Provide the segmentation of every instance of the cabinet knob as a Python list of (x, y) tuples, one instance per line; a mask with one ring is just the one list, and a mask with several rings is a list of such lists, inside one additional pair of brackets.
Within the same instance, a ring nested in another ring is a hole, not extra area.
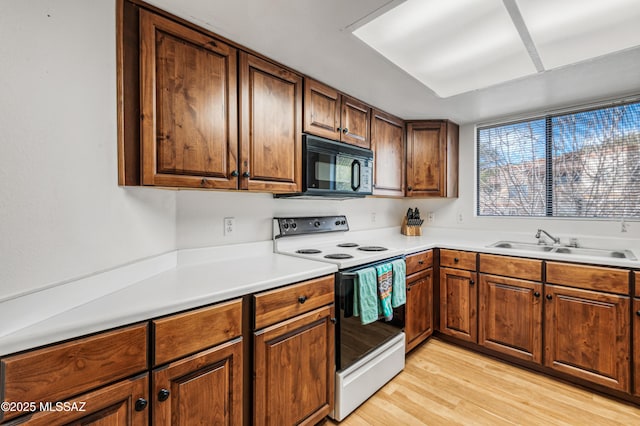
[(552, 300), (552, 296), (551, 294), (547, 294), (546, 297), (547, 300)]
[(540, 294), (537, 290), (535, 293), (534, 291), (534, 296), (537, 298), (541, 297), (540, 296)]
[(298, 296), (298, 301), (300, 304), (304, 304), (306, 302), (307, 298), (306, 296), (300, 296), (299, 298)]
[(250, 173), (248, 171), (244, 171), (246, 172), (243, 172), (242, 176), (246, 178), (249, 178), (250, 177)]
[(412, 186), (408, 186), (407, 189), (408, 191), (412, 191)]
[(167, 389), (162, 388), (158, 393), (158, 400), (162, 402), (162, 401), (166, 401), (168, 399), (170, 395), (170, 391)]
[(419, 260), (418, 263), (418, 264), (423, 265), (424, 263), (424, 261), (423, 260)]
[(233, 170), (231, 173), (231, 176), (234, 177), (238, 177), (239, 175), (239, 174), (237, 170)]
[(201, 186), (202, 186), (206, 185), (207, 181), (207, 179), (206, 178), (202, 178), (201, 182)]
[(469, 282), (472, 287), (475, 283), (473, 279), (472, 278)]
[(640, 316), (640, 310), (636, 312), (636, 315)]
[(348, 132), (348, 128), (343, 128), (342, 130), (343, 134), (347, 134)]
[(332, 318), (330, 319), (331, 323), (335, 324), (337, 323), (337, 319), (336, 318)]
[(459, 262), (459, 258), (455, 257), (454, 260), (455, 263), (458, 263)]
[(135, 403), (135, 410), (139, 412), (144, 410), (147, 406), (148, 405), (148, 401), (146, 399), (142, 398), (138, 398), (136, 402)]
[(337, 129), (338, 132), (341, 132), (342, 130), (341, 126), (340, 128), (339, 126)]

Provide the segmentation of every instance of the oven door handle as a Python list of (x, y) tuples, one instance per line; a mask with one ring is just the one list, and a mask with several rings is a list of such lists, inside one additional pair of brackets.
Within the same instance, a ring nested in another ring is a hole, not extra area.
[(354, 159), (351, 165), (351, 187), (353, 191), (357, 191), (360, 188), (361, 184), (360, 180), (361, 170), (361, 165), (360, 161)]

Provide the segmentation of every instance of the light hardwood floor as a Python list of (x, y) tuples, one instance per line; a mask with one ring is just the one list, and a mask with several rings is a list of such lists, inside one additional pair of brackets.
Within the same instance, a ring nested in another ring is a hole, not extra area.
[(408, 354), (406, 366), (403, 371), (339, 425), (343, 426), (457, 425), (573, 425), (587, 426), (604, 425), (640, 425), (640, 408), (613, 400), (545, 376), (519, 368), (436, 339), (432, 339)]

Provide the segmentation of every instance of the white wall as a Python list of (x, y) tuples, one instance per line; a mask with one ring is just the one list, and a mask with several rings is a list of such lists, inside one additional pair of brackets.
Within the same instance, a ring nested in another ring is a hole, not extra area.
[[(357, 230), (399, 226), (408, 204), (401, 199), (379, 198), (353, 199), (341, 201), (322, 199), (318, 200), (298, 199), (274, 199), (272, 194), (231, 192), (179, 191), (177, 201), (177, 243), (179, 248), (197, 247), (255, 241), (264, 241), (272, 239), (272, 218), (279, 216), (330, 215), (337, 214), (347, 215), (351, 230)], [(236, 221), (236, 233), (231, 236), (223, 236), (223, 217), (234, 217)]]
[(0, 8), (0, 300), (19, 294), (174, 249), (175, 245), (175, 192), (141, 188), (125, 189), (117, 186), (115, 0), (2, 0)]
[[(543, 228), (553, 235), (566, 236), (589, 236), (604, 238), (640, 239), (640, 223), (637, 219), (627, 223), (627, 232), (622, 234), (620, 221), (571, 219), (496, 217), (475, 217), (475, 125), (460, 126), (460, 175), (459, 199), (446, 200), (422, 200), (418, 204), (423, 211), (435, 211), (434, 225), (464, 229), (480, 230), (501, 232), (502, 231), (529, 232), (533, 238), (538, 228)], [(461, 213), (462, 223), (457, 219)]]

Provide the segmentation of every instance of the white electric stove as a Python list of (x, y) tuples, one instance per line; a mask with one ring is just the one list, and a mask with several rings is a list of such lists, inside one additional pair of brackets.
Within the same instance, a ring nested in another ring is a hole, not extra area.
[(343, 419), (404, 368), (405, 336), (402, 330), (403, 320), (390, 323), (381, 320), (365, 325), (353, 313), (354, 281), (359, 270), (403, 258), (403, 250), (387, 246), (381, 241), (350, 237), (347, 216), (319, 216), (315, 217), (298, 217), (274, 218), (274, 252), (312, 260), (336, 264), (339, 269), (335, 279), (336, 339), (336, 384), (334, 409), (330, 416), (339, 421)]

